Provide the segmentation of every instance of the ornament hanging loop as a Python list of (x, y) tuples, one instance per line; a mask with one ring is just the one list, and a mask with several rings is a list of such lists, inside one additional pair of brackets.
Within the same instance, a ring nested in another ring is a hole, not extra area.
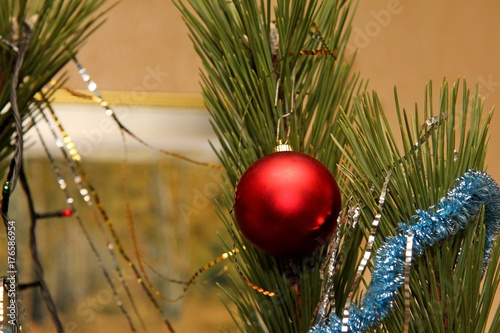
[(278, 144), (277, 145), (274, 149), (274, 152), (278, 152), (293, 151), (293, 149), (289, 144), (285, 143), (284, 144), (282, 140), (278, 140)]

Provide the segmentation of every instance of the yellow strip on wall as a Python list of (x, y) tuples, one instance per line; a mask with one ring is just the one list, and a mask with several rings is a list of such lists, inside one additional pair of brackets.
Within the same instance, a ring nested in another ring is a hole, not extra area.
[[(203, 98), (198, 94), (166, 93), (160, 92), (129, 91), (100, 91), (101, 96), (111, 105), (141, 105), (160, 106), (183, 107), (205, 108)], [(70, 92), (65, 89), (58, 89), (52, 97), (54, 103), (95, 103), (92, 98), (93, 95), (87, 91), (81, 90)]]

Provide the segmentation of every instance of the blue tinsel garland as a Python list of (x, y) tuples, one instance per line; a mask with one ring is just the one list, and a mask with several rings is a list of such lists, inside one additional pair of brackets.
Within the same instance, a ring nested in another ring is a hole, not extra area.
[[(361, 332), (378, 327), (385, 318), (390, 315), (393, 305), (394, 298), (404, 283), (405, 255), (408, 234), (413, 234), (413, 256), (422, 256), (426, 249), (466, 228), (470, 221), (474, 220), (484, 207), (484, 219), (486, 230), (484, 265), (483, 270), (486, 269), (500, 225), (500, 190), (497, 184), (487, 173), (470, 170), (457, 180), (455, 186), (448, 192), (446, 197), (442, 198), (437, 206), (433, 206), (426, 210), (418, 210), (408, 223), (400, 223), (401, 234), (395, 237), (389, 237), (378, 250), (374, 262), (371, 282), (361, 302), (359, 309), (354, 305), (350, 305), (348, 321), (349, 332)], [(341, 332), (342, 324), (341, 320), (333, 311), (328, 318), (321, 320), (319, 324), (311, 328), (310, 333), (333, 333)]]

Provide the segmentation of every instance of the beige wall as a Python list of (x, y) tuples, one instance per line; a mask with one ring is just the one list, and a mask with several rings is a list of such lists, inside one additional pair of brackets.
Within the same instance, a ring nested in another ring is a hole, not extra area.
[[(144, 90), (156, 92), (181, 93), (199, 93), (198, 74), (198, 68), (200, 63), (189, 39), (187, 29), (177, 9), (171, 0), (122, 0), (107, 16), (107, 21), (90, 39), (80, 53), (79, 59), (103, 90), (125, 91)], [(74, 86), (81, 85), (76, 74), (69, 83)], [(159, 74), (150, 80), (147, 76), (152, 72)]]
[[(468, 85), (473, 88), (478, 82), (480, 92), (485, 98), (485, 105), (488, 110), (494, 105), (500, 103), (500, 48), (498, 42), (500, 38), (500, 22), (498, 18), (500, 11), (500, 2), (493, 0), (474, 1), (390, 0), (378, 0), (374, 1), (361, 1), (353, 33), (353, 41), (357, 42), (359, 49), (357, 63), (364, 76), (370, 77), (370, 86), (378, 91), (385, 103), (387, 112), (392, 115), (393, 86), (397, 85), (402, 105), (411, 111), (415, 102), (422, 103), (425, 83), (431, 78), (436, 88), (444, 76), (453, 82), (458, 76), (467, 78)], [(491, 130), (492, 134), (489, 148), (488, 169), (496, 179), (500, 180), (500, 157), (498, 151), (500, 140), (500, 114), (494, 117)], [(388, 19), (382, 20), (381, 11), (387, 14), (393, 11)], [(369, 37), (366, 33), (371, 33), (373, 37)]]

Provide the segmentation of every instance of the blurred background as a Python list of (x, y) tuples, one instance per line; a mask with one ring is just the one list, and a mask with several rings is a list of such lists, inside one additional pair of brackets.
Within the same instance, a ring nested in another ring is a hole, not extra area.
[[(128, 254), (133, 255), (131, 236), (128, 230), (123, 179), (123, 165), (125, 161), (131, 209), (143, 260), (156, 271), (172, 279), (187, 280), (198, 269), (224, 252), (220, 236), (231, 241), (215, 211), (214, 200), (220, 195), (218, 171), (168, 156), (142, 145), (128, 137), (124, 143), (117, 127), (99, 105), (62, 91), (56, 95), (55, 111), (82, 155), (83, 164)], [(210, 142), (217, 146), (200, 93), (199, 78), (200, 64), (178, 10), (170, 0), (122, 0), (107, 15), (107, 20), (82, 49), (78, 58), (125, 126), (153, 147), (181, 154), (205, 162), (218, 163)], [(459, 77), (465, 78), (472, 89), (476, 86), (484, 98), (485, 109), (489, 110), (500, 101), (500, 20), (500, 3), (496, 1), (361, 0), (354, 21), (350, 45), (353, 53), (357, 49), (356, 68), (378, 94), (395, 130), (394, 86), (397, 86), (401, 106), (413, 111), (416, 103), (423, 105), (425, 84), (432, 78), (436, 91), (444, 77), (453, 82)], [(120, 332), (129, 330), (126, 319), (119, 310), (99, 266), (74, 218), (44, 219), (37, 226), (38, 245), (48, 284), (58, 306), (67, 332)], [(217, 284), (229, 286), (224, 270), (229, 268), (223, 262), (203, 274), (182, 300), (176, 303), (160, 302), (177, 332), (218, 332), (224, 328), (237, 331), (223, 303), (228, 301)], [(43, 153), (36, 133), (29, 132), (27, 139), (29, 144), (26, 167), (37, 211), (50, 211), (66, 208), (64, 195), (59, 190), (49, 161)], [(26, 203), (21, 191), (16, 191), (10, 214), (18, 223), (19, 261), (22, 283), (29, 283), (31, 264), (27, 246)], [(119, 257), (119, 262), (149, 331), (166, 331), (160, 317), (141, 292), (134, 275)], [(33, 333), (54, 331), (38, 294), (27, 289), (21, 293)], [(493, 117), (487, 170), (500, 181), (500, 116)], [(81, 212), (103, 257), (108, 260), (106, 242), (97, 226), (95, 218), (82, 206)], [(181, 294), (183, 286), (168, 282), (149, 269), (152, 281), (162, 293), (174, 298)], [(75, 65), (71, 64), (64, 69), (68, 79), (65, 86), (76, 91), (86, 90)], [(40, 129), (55, 155), (58, 151), (48, 128)], [(61, 160), (57, 161), (67, 177), (72, 173)]]

